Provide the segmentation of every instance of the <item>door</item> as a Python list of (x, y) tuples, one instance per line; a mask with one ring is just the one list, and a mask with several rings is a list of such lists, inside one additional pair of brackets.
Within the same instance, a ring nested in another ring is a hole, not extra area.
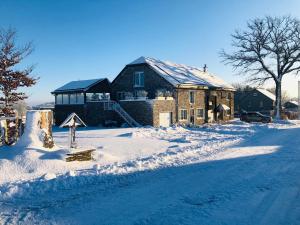
[(195, 110), (194, 109), (190, 109), (190, 124), (194, 124), (195, 120)]
[(163, 112), (165, 113), (160, 113), (159, 116), (159, 126), (165, 127), (169, 127), (171, 124), (171, 113), (169, 112)]

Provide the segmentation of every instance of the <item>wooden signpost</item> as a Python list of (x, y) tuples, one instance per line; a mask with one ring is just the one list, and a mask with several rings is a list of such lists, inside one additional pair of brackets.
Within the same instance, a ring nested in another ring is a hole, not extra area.
[(71, 113), (67, 118), (60, 126), (61, 127), (69, 127), (69, 146), (71, 153), (66, 154), (69, 156), (66, 159), (67, 162), (74, 161), (87, 161), (92, 160), (92, 152), (96, 150), (95, 149), (77, 150), (76, 135), (76, 127), (79, 126), (86, 126), (86, 125), (80, 118), (76, 113)]

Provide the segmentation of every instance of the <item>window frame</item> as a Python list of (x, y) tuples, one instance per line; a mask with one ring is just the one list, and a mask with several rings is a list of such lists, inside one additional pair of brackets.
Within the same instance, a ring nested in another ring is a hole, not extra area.
[[(117, 99), (121, 101), (121, 100), (125, 100), (125, 93), (127, 93), (123, 91), (119, 91), (118, 93), (117, 91)], [(121, 95), (121, 99), (120, 97)]]
[[(195, 91), (189, 91), (189, 103), (191, 104), (195, 104)], [(190, 100), (193, 99), (193, 101)]]
[[(55, 104), (58, 105), (62, 105), (63, 104), (62, 95), (63, 94), (56, 94), (55, 97)], [(60, 98), (60, 102), (58, 102), (59, 96)]]
[[(196, 111), (196, 117), (202, 119), (205, 117), (204, 108), (197, 108)], [(202, 110), (202, 116), (199, 115), (199, 110)]]
[(132, 86), (137, 87), (144, 87), (145, 79), (144, 71), (135, 71), (134, 73), (134, 77), (133, 82), (134, 80), (134, 85)]
[[(182, 121), (187, 121), (188, 119), (188, 110), (186, 109), (180, 109), (179, 112), (179, 120)], [(182, 117), (182, 113), (183, 111), (187, 112), (185, 114), (186, 118), (184, 118)]]
[[(69, 105), (70, 103), (70, 97), (68, 93), (63, 93), (62, 96), (62, 105)], [(67, 102), (65, 102), (65, 100), (64, 96), (67, 96)]]
[[(69, 96), (69, 104), (77, 104), (77, 93), (70, 93)], [(71, 98), (72, 100), (71, 96), (74, 95), (75, 99), (75, 102), (71, 102)]]
[[(85, 104), (85, 96), (83, 92), (79, 92), (81, 93), (76, 93), (76, 104)], [(82, 96), (82, 102), (79, 102), (80, 97), (79, 99), (79, 97)]]

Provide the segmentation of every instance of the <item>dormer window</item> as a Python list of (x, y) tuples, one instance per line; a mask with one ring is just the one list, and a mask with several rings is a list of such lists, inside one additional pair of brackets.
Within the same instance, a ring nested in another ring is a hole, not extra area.
[(140, 72), (135, 72), (134, 75), (134, 87), (144, 87), (144, 72), (138, 71)]

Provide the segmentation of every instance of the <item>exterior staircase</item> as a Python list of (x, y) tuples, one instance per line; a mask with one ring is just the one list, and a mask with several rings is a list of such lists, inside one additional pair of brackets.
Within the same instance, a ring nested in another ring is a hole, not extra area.
[(137, 122), (122, 108), (120, 104), (115, 101), (109, 100), (105, 102), (104, 103), (104, 110), (112, 110), (118, 113), (126, 122), (129, 126), (134, 127), (141, 127), (141, 125)]

